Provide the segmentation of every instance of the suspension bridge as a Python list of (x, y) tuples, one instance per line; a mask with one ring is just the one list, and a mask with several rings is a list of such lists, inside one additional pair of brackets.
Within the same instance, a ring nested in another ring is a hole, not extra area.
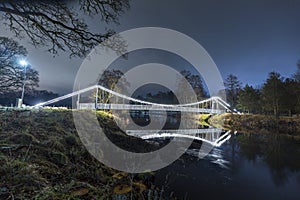
[(100, 109), (107, 110), (156, 110), (171, 111), (190, 112), (201, 113), (220, 114), (231, 110), (229, 104), (219, 97), (213, 97), (200, 101), (192, 103), (182, 104), (162, 104), (145, 101), (123, 95), (99, 85), (95, 85), (84, 89), (79, 90), (63, 96), (47, 101), (37, 104), (33, 107), (41, 107), (53, 104), (60, 101), (76, 96), (80, 97), (80, 94), (93, 90), (96, 90), (96, 94), (99, 94), (100, 98), (105, 96), (105, 92), (123, 99), (123, 100), (127, 100), (132, 102), (135, 104), (119, 104), (98, 102), (98, 98), (95, 98), (95, 103), (81, 103), (79, 98), (77, 104), (77, 109), (97, 109), (102, 110)]
[[(63, 96), (47, 101), (35, 105), (34, 108), (38, 108), (50, 105), (63, 100), (73, 97), (77, 97), (76, 108), (79, 109), (108, 110), (118, 110), (141, 111), (149, 111), (149, 110), (158, 112), (165, 111), (199, 114), (212, 114), (210, 115), (221, 114), (227, 112), (231, 112), (230, 105), (225, 101), (219, 97), (210, 97), (210, 98), (195, 102), (183, 104), (165, 104), (155, 103), (134, 98), (128, 96), (109, 89), (100, 85), (96, 85), (83, 89), (79, 90)], [(224, 133), (221, 129), (213, 128), (209, 128), (207, 129), (190, 129), (168, 130), (127, 130), (126, 133), (131, 136), (138, 137), (145, 139), (155, 138), (174, 137), (193, 138), (191, 139), (199, 140), (206, 142), (214, 146), (218, 146), (230, 137), (230, 130)], [(88, 103), (84, 103), (80, 102), (80, 95), (94, 90), (95, 97), (94, 102)], [(114, 103), (112, 102), (108, 103), (104, 99), (109, 96), (113, 96), (119, 99), (118, 103)]]

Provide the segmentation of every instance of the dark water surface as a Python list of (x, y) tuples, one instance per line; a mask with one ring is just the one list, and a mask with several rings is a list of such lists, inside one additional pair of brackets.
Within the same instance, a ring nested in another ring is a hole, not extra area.
[(295, 199), (300, 200), (300, 140), (294, 138), (272, 134), (267, 135), (257, 134), (248, 135), (244, 134), (239, 134), (231, 136), (231, 139), (224, 143), (221, 147), (215, 148), (203, 159), (197, 160), (197, 149), (190, 149), (187, 154), (169, 166), (158, 171), (156, 177), (156, 184), (164, 189), (165, 194), (173, 194), (181, 199), (190, 199), (194, 200), (203, 199)]

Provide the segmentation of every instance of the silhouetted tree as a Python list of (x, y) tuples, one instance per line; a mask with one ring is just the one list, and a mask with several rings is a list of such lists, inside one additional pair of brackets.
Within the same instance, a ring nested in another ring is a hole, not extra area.
[(293, 75), (294, 80), (298, 82), (299, 84), (300, 82), (300, 59), (297, 64), (297, 69), (295, 73)]
[(139, 95), (135, 97), (133, 96), (135, 98), (146, 101), (154, 103), (169, 104), (177, 104), (179, 103), (176, 97), (172, 91), (159, 91), (153, 94), (151, 93), (153, 92), (149, 92), (145, 95)]
[(50, 91), (44, 90), (38, 90), (34, 89), (26, 92), (26, 94), (24, 98), (24, 103), (28, 105), (36, 105), (38, 103), (53, 99), (59, 96), (58, 94)]
[(257, 113), (261, 111), (260, 92), (260, 91), (255, 89), (247, 84), (246, 85), (243, 89), (240, 90), (238, 97), (238, 108), (244, 110), (242, 111), (247, 111), (251, 113)]
[[(119, 70), (105, 70), (99, 80), (98, 84), (109, 89), (119, 93), (122, 94), (126, 95), (128, 91), (128, 86), (129, 88), (130, 84), (126, 79), (124, 76), (123, 72)], [(104, 94), (103, 92), (103, 96), (101, 96), (102, 94), (99, 94), (99, 100), (101, 100), (103, 102), (108, 103), (109, 99), (113, 96), (112, 95), (106, 92)]]
[(270, 72), (268, 78), (263, 86), (262, 90), (262, 94), (263, 108), (268, 112), (273, 112), (274, 116), (278, 117), (279, 116), (279, 112), (282, 107), (284, 95), (284, 88), (283, 79), (279, 73), (275, 72)]
[(300, 113), (300, 59), (297, 64), (297, 69), (295, 73), (294, 73), (292, 77), (293, 79), (296, 83), (296, 86), (294, 82), (293, 84), (293, 91), (290, 92), (294, 92), (296, 94), (296, 98), (297, 104), (296, 102), (295, 109), (296, 113)]
[(299, 89), (299, 85), (295, 80), (287, 78), (284, 82), (284, 88), (282, 100), (282, 108), (288, 112), (289, 116), (290, 116), (294, 113), (299, 112), (299, 102), (300, 98)]
[(147, 96), (143, 99), (151, 102), (154, 102), (154, 98), (151, 92), (149, 92), (145, 95)]
[[(38, 103), (46, 101), (58, 97), (58, 94), (46, 90), (28, 89), (25, 94), (24, 97), (24, 104), (29, 105), (35, 105)], [(16, 99), (16, 98), (20, 98), (20, 93), (15, 91), (9, 91), (4, 94), (5, 95), (0, 95), (0, 105), (4, 106), (8, 106), (15, 105)]]
[(25, 58), (27, 54), (26, 49), (15, 41), (11, 39), (4, 37), (0, 37), (0, 95), (9, 92), (15, 92), (19, 91), (22, 87), (25, 79), (26, 86), (27, 90), (29, 88), (37, 87), (39, 82), (38, 73), (35, 69), (31, 68), (31, 65), (26, 66), (26, 72), (24, 67), (19, 64), (20, 59)]
[[(184, 70), (180, 72), (184, 78), (190, 85), (194, 91), (196, 95), (197, 99), (191, 99), (192, 103), (194, 101), (200, 100), (206, 97), (207, 97), (206, 91), (204, 89), (202, 80), (200, 76), (198, 75), (193, 74), (189, 71), (188, 70)], [(178, 79), (178, 89), (179, 89), (182, 96), (186, 96), (188, 98), (190, 97), (188, 89), (189, 87), (186, 85), (184, 84), (186, 83), (184, 80), (180, 79)], [(185, 92), (186, 94), (186, 95), (184, 94)], [(189, 101), (190, 100), (186, 101), (189, 102)]]
[(84, 57), (92, 48), (101, 43), (106, 47), (108, 47), (118, 52), (124, 52), (124, 46), (122, 39), (115, 37), (113, 41), (102, 42), (104, 41), (115, 33), (113, 30), (106, 29), (106, 32), (102, 33), (95, 33), (90, 31), (88, 26), (80, 16), (91, 17), (99, 16), (99, 19), (106, 23), (114, 22), (118, 22), (118, 18), (125, 10), (129, 8), (129, 0), (86, 0), (68, 1), (54, 0), (50, 1), (40, 0), (27, 0), (25, 1), (14, 0), (10, 1), (1, 1), (0, 6), (0, 11), (2, 14), (1, 20), (17, 38), (21, 38), (27, 36), (35, 47), (46, 46), (50, 53), (57, 54), (58, 50), (69, 51), (71, 56), (75, 56)]
[(231, 74), (229, 74), (226, 79), (224, 85), (225, 83), (226, 90), (226, 94), (228, 103), (233, 107), (236, 107), (238, 102), (238, 95), (241, 89), (241, 83), (235, 75)]

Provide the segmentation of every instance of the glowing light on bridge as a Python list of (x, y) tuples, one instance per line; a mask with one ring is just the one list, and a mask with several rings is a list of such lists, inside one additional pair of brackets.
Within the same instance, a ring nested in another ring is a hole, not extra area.
[[(167, 111), (171, 111), (192, 112), (201, 113), (220, 114), (231, 110), (230, 105), (225, 101), (219, 97), (213, 97), (200, 101), (192, 103), (182, 104), (164, 104), (154, 103), (133, 98), (116, 92), (99, 85), (95, 85), (57, 98), (44, 102), (36, 104), (33, 108), (37, 108), (52, 104), (65, 99), (93, 90), (101, 90), (108, 93), (135, 103), (139, 103), (141, 105), (133, 104), (115, 104), (97, 103), (99, 102), (91, 103), (87, 103), (86, 107), (92, 109), (97, 109), (128, 110), (148, 110)], [(225, 142), (231, 137), (230, 131), (228, 131), (221, 136), (222, 129), (211, 128), (209, 129), (199, 129), (189, 130), (185, 129), (173, 130), (130, 130), (126, 131), (127, 134), (135, 137), (139, 137), (143, 139), (174, 137), (183, 138), (188, 138), (202, 141), (207, 143), (215, 147), (221, 146)], [(211, 106), (211, 108), (208, 108), (203, 105), (207, 104)]]
[[(180, 111), (191, 109), (190, 106), (199, 106), (206, 103), (216, 103), (222, 107), (225, 111), (227, 110), (231, 110), (229, 106), (229, 104), (219, 97), (213, 97), (200, 101), (192, 103), (182, 104), (164, 104), (154, 103), (137, 99), (123, 95), (99, 85), (96, 85), (77, 91), (71, 93), (51, 100), (41, 103), (35, 105), (34, 107), (40, 107), (55, 103), (62, 100), (81, 94), (92, 90), (99, 89), (121, 98), (138, 103), (148, 105), (157, 106), (157, 108), (162, 107), (166, 109), (177, 109)], [(215, 110), (217, 109), (210, 109), (203, 113), (209, 113), (209, 111)], [(150, 108), (154, 110), (155, 107)], [(133, 106), (135, 105), (130, 105)]]

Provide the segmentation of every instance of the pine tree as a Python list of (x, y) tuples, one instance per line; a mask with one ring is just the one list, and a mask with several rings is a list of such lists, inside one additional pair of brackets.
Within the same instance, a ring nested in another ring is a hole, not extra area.
[(255, 89), (247, 84), (239, 93), (238, 98), (238, 108), (244, 111), (246, 111), (252, 113), (257, 113), (261, 111), (261, 110), (260, 91)]
[(284, 86), (283, 79), (279, 73), (275, 72), (270, 72), (268, 78), (263, 86), (262, 91), (262, 95), (263, 107), (267, 112), (271, 112), (277, 117), (279, 116), (279, 112), (282, 108), (283, 104), (284, 92)]
[(226, 93), (228, 103), (234, 108), (237, 106), (238, 100), (238, 95), (241, 89), (241, 83), (235, 75), (231, 74), (229, 74), (225, 81)]

